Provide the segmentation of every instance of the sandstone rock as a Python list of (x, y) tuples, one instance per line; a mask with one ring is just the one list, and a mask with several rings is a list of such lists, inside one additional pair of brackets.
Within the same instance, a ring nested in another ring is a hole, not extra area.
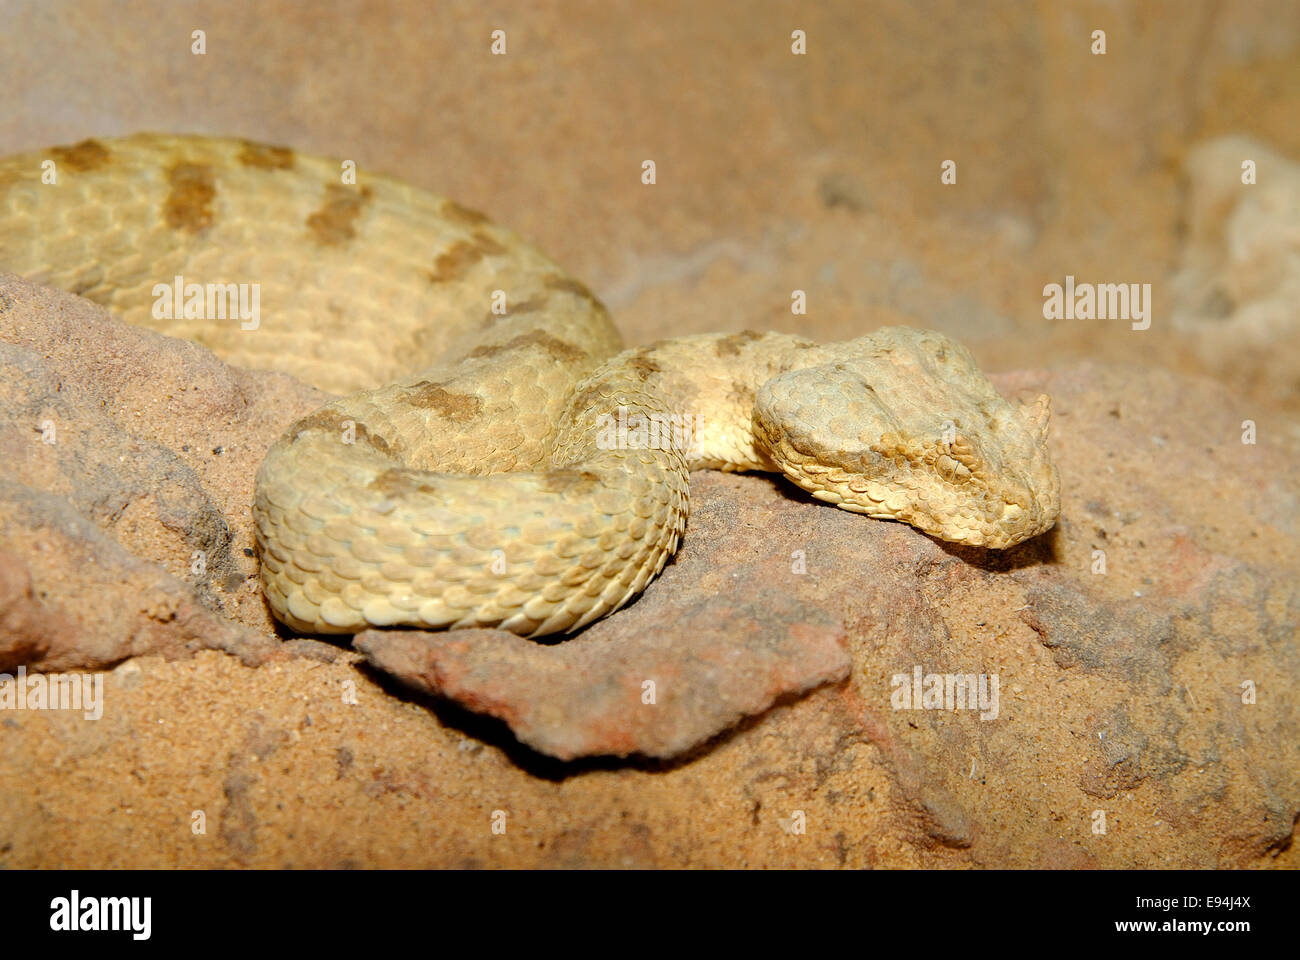
[[(1086, 847), (1078, 838), (1100, 811), (1113, 830), (1135, 830), (1138, 811), (1179, 836), (1183, 864), (1249, 864), (1288, 848), (1300, 803), (1295, 682), (1300, 676), (1295, 440), (1265, 421), (1255, 443), (1243, 443), (1241, 403), (1217, 385), (1168, 373), (1087, 365), (995, 377), (1004, 396), (1054, 396), (1053, 444), (1065, 486), (1058, 528), (1009, 552), (946, 545), (899, 524), (871, 521), (809, 500), (778, 477), (695, 474), (694, 509), (681, 552), (637, 602), (572, 639), (547, 645), (493, 631), (364, 633), (355, 641), (372, 665), (419, 689), (500, 719), (531, 749), (562, 759), (593, 756), (706, 757), (724, 742), (751, 756), (755, 769), (797, 756), (836, 794), (884, 771), (891, 785), (890, 821), (917, 849), (994, 865), (1108, 865), (1143, 862), (1143, 839)], [(260, 453), (286, 421), (319, 403), (320, 395), (283, 377), (229, 369), (198, 347), (122, 326), (79, 299), (8, 279), (3, 284), (0, 462), (0, 627), (4, 668), (65, 669), (102, 666), (150, 652), (174, 657), (204, 646), (229, 651), (251, 665), (304, 657), (323, 669), (348, 670), (337, 649), (303, 637), (282, 643), (257, 594), (247, 506)], [(896, 700), (915, 670), (999, 678), (997, 710), (928, 709)], [(256, 859), (254, 769), (243, 764), (224, 781), (231, 821), (222, 834), (239, 863)], [(725, 739), (718, 735), (776, 706), (760, 737), (749, 723)], [(830, 816), (819, 787), (808, 802), (820, 818)], [(777, 819), (793, 837), (795, 818), (787, 810)]]
[(108, 666), (127, 657), (150, 653), (178, 654), (204, 647), (224, 649), (254, 663), (279, 650), (269, 617), (259, 599), (247, 513), (255, 466), (283, 422), (316, 402), (313, 391), (281, 375), (253, 374), (227, 367), (200, 346), (123, 325), (86, 300), (0, 276), (0, 599), (0, 663), (56, 670)]
[(520, 740), (536, 750), (564, 760), (596, 755), (676, 757), (778, 701), (848, 676), (850, 664), (842, 631), (815, 610), (763, 595), (720, 596), (690, 577), (688, 565), (618, 622), (607, 620), (574, 639), (548, 646), (503, 631), (473, 630), (436, 634), (417, 631), (365, 631), (354, 644), (377, 667), (426, 692), (443, 695), (472, 710), (503, 719)]

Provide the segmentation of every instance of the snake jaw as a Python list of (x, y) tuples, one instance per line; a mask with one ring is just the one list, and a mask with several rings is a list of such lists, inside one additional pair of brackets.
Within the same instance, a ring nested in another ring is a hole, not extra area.
[(1053, 467), (1052, 480), (1039, 491), (1024, 481), (1001, 481), (990, 485), (972, 478), (954, 483), (921, 460), (909, 460), (904, 468), (867, 473), (861, 464), (847, 469), (795, 449), (788, 441), (774, 447), (774, 456), (786, 477), (817, 499), (872, 518), (898, 520), (945, 541), (995, 549), (1007, 549), (1051, 528), (1060, 510)]

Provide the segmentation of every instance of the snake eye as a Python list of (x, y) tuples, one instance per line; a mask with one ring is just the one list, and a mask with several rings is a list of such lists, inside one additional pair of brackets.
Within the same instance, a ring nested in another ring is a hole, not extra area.
[(963, 480), (968, 479), (973, 475), (979, 475), (983, 467), (983, 460), (966, 436), (959, 435), (948, 445), (947, 455), (957, 462), (957, 475)]
[(942, 479), (951, 483), (956, 483), (968, 481), (972, 475), (971, 471), (966, 465), (950, 456), (945, 454), (940, 456), (936, 462), (936, 469)]

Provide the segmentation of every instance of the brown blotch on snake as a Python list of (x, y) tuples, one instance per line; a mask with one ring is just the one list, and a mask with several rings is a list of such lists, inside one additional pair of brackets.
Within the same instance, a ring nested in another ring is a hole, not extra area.
[(210, 165), (181, 162), (174, 165), (169, 171), (169, 183), (170, 191), (164, 206), (164, 216), (166, 224), (172, 229), (197, 234), (211, 225), (214, 217), (212, 205), (216, 192), (213, 170)]
[(746, 330), (741, 332), (724, 337), (718, 340), (715, 347), (716, 352), (719, 357), (738, 356), (743, 346), (763, 338), (763, 334), (750, 330)]
[(367, 444), (382, 454), (395, 457), (401, 454), (401, 444), (391, 444), (382, 437), (373, 433), (362, 423), (337, 411), (326, 409), (322, 409), (296, 422), (291, 428), (288, 438), (290, 444), (296, 443), (305, 433), (319, 431), (332, 435), (333, 439), (343, 442), (350, 425), (355, 437), (355, 441)]
[(587, 352), (566, 342), (544, 332), (535, 330), (517, 336), (503, 344), (484, 344), (467, 353), (467, 358), (485, 358), (510, 353), (522, 347), (535, 346), (542, 348), (556, 360), (561, 362), (581, 360), (588, 356)]
[(488, 255), (498, 255), (505, 252), (505, 248), (494, 239), (482, 231), (476, 231), (470, 240), (458, 240), (435, 259), (433, 270), (427, 273), (429, 282), (435, 284), (449, 284), (459, 282), (470, 269)]
[(426, 273), (430, 284), (448, 284), (457, 282), (476, 263), (482, 258), (482, 252), (468, 241), (461, 240), (455, 243), (435, 259), (433, 269)]
[(550, 274), (545, 277), (543, 282), (548, 289), (563, 292), (567, 292), (591, 301), (595, 303), (599, 303), (598, 299), (586, 285), (573, 278), (557, 274)]
[(489, 222), (489, 218), (481, 212), (464, 206), (448, 199), (444, 204), (441, 211), (448, 219), (471, 226), (479, 226)]
[(542, 478), (542, 489), (551, 493), (574, 495), (588, 494), (594, 491), (601, 481), (596, 474), (588, 471), (561, 469), (547, 471)]
[(264, 145), (245, 140), (238, 158), (241, 164), (259, 169), (274, 170), (289, 170), (294, 168), (295, 162), (295, 154), (291, 149), (282, 147)]
[(648, 348), (642, 348), (630, 354), (627, 358), (627, 366), (643, 383), (654, 374), (662, 372), (662, 367), (649, 355), (653, 352)]
[(478, 396), (447, 391), (444, 384), (425, 381), (415, 385), (401, 397), (406, 402), (418, 407), (435, 410), (444, 417), (455, 422), (463, 423), (478, 417), (482, 407), (482, 401)]
[(420, 472), (405, 468), (391, 468), (382, 472), (367, 484), (368, 488), (388, 497), (403, 497), (414, 493), (437, 494), (437, 488), (422, 480)]
[(306, 219), (306, 226), (319, 244), (326, 246), (339, 246), (353, 239), (356, 233), (355, 223), (372, 197), (372, 190), (366, 186), (354, 187), (337, 184), (326, 184), (325, 197), (322, 207)]
[(72, 146), (51, 148), (50, 152), (56, 163), (78, 172), (92, 171), (101, 167), (108, 163), (111, 155), (107, 148), (95, 139), (86, 139)]

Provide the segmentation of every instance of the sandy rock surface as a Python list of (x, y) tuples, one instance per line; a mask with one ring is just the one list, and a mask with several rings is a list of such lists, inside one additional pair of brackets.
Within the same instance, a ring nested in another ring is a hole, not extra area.
[[(111, 667), (100, 720), (19, 710), (6, 714), (4, 782), (28, 782), (50, 750), (62, 752), (74, 782), (133, 768), (139, 802), (171, 828), (126, 840), (126, 823), (102, 808), (103, 824), (141, 862), (281, 864), (517, 862), (519, 848), (492, 843), (489, 819), (499, 809), (536, 843), (524, 863), (734, 863), (733, 843), (757, 864), (959, 862), (989, 865), (1244, 865), (1268, 861), (1287, 845), (1300, 807), (1300, 748), (1296, 742), (1300, 604), (1295, 552), (1297, 482), (1294, 444), (1270, 431), (1244, 445), (1237, 403), (1212, 383), (1145, 371), (1141, 400), (1128, 400), (1135, 369), (1087, 364), (997, 377), (1005, 396), (1054, 396), (1053, 446), (1064, 480), (1062, 518), (1053, 532), (1004, 553), (943, 544), (900, 524), (872, 521), (811, 501), (777, 477), (694, 474), (695, 509), (679, 556), (634, 605), (563, 643), (541, 644), (497, 631), (362, 633), (355, 643), (366, 659), (309, 639), (283, 644), (258, 595), (248, 508), (254, 471), (273, 435), (321, 395), (282, 376), (229, 369), (200, 347), (124, 326), (90, 303), (10, 278), (1, 287), (6, 421), (0, 475), (6, 666), (50, 670)], [(0, 824), (10, 866), (45, 862), (23, 835), (54, 836), (58, 821), (104, 803), (64, 789), (40, 797), (18, 790)], [(704, 799), (701, 790), (720, 790), (732, 812), (702, 848), (662, 818)], [(415, 851), (382, 846), (395, 824), (370, 804), (392, 804), (408, 818), (437, 807), (439, 843)], [(316, 804), (323, 777), (335, 816), (360, 825), (352, 838), (302, 835), (287, 822)], [(925, 699), (932, 674), (972, 677), (984, 700)], [(176, 659), (204, 646), (236, 654), (206, 690), (207, 657), (170, 667), (147, 654)], [(59, 862), (94, 863), (94, 852), (59, 845)], [(212, 817), (203, 839), (188, 835), (193, 809)], [(434, 698), (403, 695), (390, 675)], [(705, 772), (727, 764), (726, 788)], [(221, 704), (246, 683), (260, 692)]]

